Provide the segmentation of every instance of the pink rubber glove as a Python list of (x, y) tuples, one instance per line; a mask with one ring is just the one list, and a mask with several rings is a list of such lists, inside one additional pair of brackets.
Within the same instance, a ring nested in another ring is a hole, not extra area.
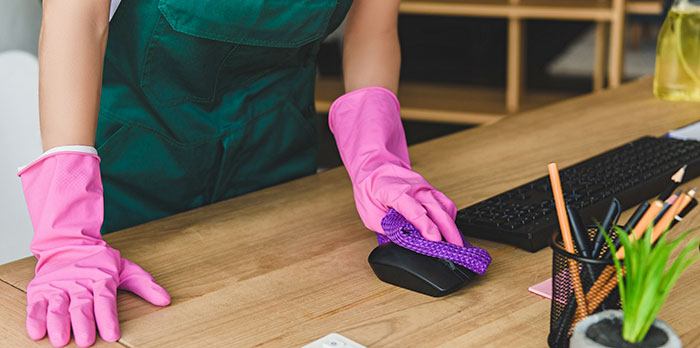
[(341, 157), (352, 181), (355, 201), (360, 216), (366, 227), (375, 232), (384, 234), (380, 222), (390, 208), (394, 208), (418, 229), (424, 238), (433, 241), (445, 240), (456, 245), (463, 246), (461, 235), (455, 224), (456, 208), (452, 201), (432, 186), (421, 176), (411, 169), (405, 136), (400, 117), (400, 105), (395, 95), (389, 90), (379, 87), (368, 87), (348, 93), (335, 100), (329, 111), (329, 126), (334, 135)]
[(36, 275), (27, 287), (27, 317), (26, 326), (29, 337), (35, 340), (43, 339), (47, 332), (51, 343), (58, 348), (69, 344), (72, 328), (77, 346), (88, 347), (96, 341), (96, 324), (101, 336), (105, 341), (112, 342), (120, 338), (116, 301), (117, 288), (130, 291), (156, 305), (165, 306), (171, 302), (167, 292), (157, 284), (151, 276), (137, 265), (121, 257), (119, 252), (102, 240), (100, 229), (103, 219), (103, 191), (99, 168), (99, 157), (95, 154), (68, 151), (46, 154), (19, 172), (35, 233), (31, 245), (31, 250), (38, 260), (35, 271)]

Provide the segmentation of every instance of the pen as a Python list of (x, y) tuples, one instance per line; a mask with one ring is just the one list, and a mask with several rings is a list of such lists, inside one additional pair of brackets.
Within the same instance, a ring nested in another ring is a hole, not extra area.
[(659, 196), (658, 199), (663, 201), (667, 199), (680, 184), (681, 183), (687, 168), (687, 164), (681, 168), (671, 177), (671, 181), (669, 184), (662, 192)]
[(556, 330), (554, 333), (554, 342), (559, 342), (561, 338), (566, 335), (568, 336), (575, 311), (575, 308), (577, 308), (576, 302), (573, 294), (569, 296), (569, 301), (557, 319), (555, 325)]
[(649, 202), (645, 201), (637, 207), (637, 208), (633, 213), (626, 223), (624, 227), (624, 230), (629, 233), (633, 227), (637, 225), (650, 206)]
[(575, 243), (580, 254), (584, 257), (591, 257), (592, 254), (591, 251), (590, 243), (586, 227), (582, 224), (581, 218), (576, 209), (567, 204), (565, 204), (566, 209), (572, 231), (572, 235)]
[[(625, 232), (629, 234), (632, 228), (637, 225), (650, 206), (649, 202), (646, 201), (641, 204), (636, 209), (626, 223), (623, 228)], [(609, 259), (611, 256), (611, 249), (607, 249), (605, 253), (601, 257), (601, 259)], [(621, 242), (619, 238), (614, 238), (614, 243), (616, 251), (620, 248)]]
[[(601, 229), (610, 235), (610, 229), (613, 223), (619, 216), (621, 210), (621, 206), (619, 201), (616, 197), (611, 202), (602, 224), (601, 225)], [(602, 232), (598, 230), (594, 243), (592, 254), (593, 257), (597, 257), (599, 255), (602, 248), (605, 243), (605, 240)]]
[[(593, 255), (589, 244), (589, 240), (586, 228), (581, 221), (581, 218), (576, 209), (567, 204), (566, 203), (566, 208), (572, 230), (575, 243), (580, 254), (586, 258), (592, 258), (594, 254)], [(590, 263), (584, 263), (587, 271), (587, 277), (589, 280), (589, 284), (592, 285), (595, 281), (595, 273)]]

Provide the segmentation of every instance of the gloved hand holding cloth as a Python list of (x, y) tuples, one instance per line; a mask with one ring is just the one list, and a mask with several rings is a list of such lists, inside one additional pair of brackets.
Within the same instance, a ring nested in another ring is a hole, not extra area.
[(381, 224), (382, 219), (390, 208), (395, 209), (420, 231), (422, 236), (431, 241), (443, 240), (459, 246), (463, 246), (462, 236), (455, 224), (456, 210), (455, 204), (420, 175), (411, 169), (406, 140), (400, 117), (400, 105), (395, 95), (387, 89), (379, 87), (367, 87), (347, 93), (334, 101), (329, 112), (329, 126), (334, 135), (341, 157), (352, 181), (354, 196), (359, 215), (367, 228), (377, 233), (384, 234)]

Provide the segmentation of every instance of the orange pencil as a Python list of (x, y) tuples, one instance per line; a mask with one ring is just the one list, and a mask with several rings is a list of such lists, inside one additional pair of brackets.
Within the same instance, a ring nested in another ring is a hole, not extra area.
[[(566, 251), (572, 254), (575, 254), (573, 241), (569, 227), (568, 217), (565, 206), (557, 164), (555, 163), (549, 163), (548, 170), (554, 199), (562, 237)], [(579, 273), (578, 265), (576, 261), (572, 259), (568, 259), (569, 263), (569, 271), (573, 285), (575, 296), (577, 303), (576, 313), (574, 323), (575, 323), (587, 316), (587, 307)]]
[[(632, 241), (640, 239), (647, 230), (652, 223), (654, 219), (659, 213), (663, 208), (663, 202), (659, 200), (655, 200), (637, 224), (633, 227), (632, 232), (630, 236), (630, 240)], [(621, 247), (616, 254), (617, 258), (621, 260), (624, 259), (624, 248)], [(680, 201), (676, 198), (676, 202)]]
[(674, 218), (689, 204), (696, 192), (696, 189), (694, 189), (685, 194), (681, 195), (676, 201), (668, 210), (666, 214), (661, 218), (654, 228), (652, 232), (652, 241), (655, 242), (668, 227)]
[(552, 187), (552, 191), (554, 199), (559, 223), (563, 241), (567, 252), (574, 254), (575, 252), (573, 241), (570, 230), (569, 223), (562, 191), (561, 186), (558, 169), (556, 163), (550, 163), (548, 166), (549, 175)]

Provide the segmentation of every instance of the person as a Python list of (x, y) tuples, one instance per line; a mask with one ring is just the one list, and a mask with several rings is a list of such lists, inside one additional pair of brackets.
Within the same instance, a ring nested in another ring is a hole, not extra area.
[(344, 94), (333, 103), (329, 113), (329, 124), (352, 183), (358, 214), (368, 229), (383, 234), (380, 223), (389, 208), (394, 208), (416, 226), (426, 239), (464, 245), (454, 222), (456, 211), (454, 203), (411, 169), (397, 98), (400, 58), (397, 28), (398, 0), (349, 0), (247, 1), (135, 0), (114, 1), (44, 0), (39, 49), (40, 76), (39, 101), (43, 155), (19, 171), (35, 235), (29, 247), (38, 260), (34, 278), (27, 287), (27, 332), (35, 341), (47, 335), (54, 346), (65, 346), (73, 335), (78, 346), (91, 346), (96, 340), (96, 329), (105, 341), (116, 341), (120, 337), (116, 304), (116, 289), (131, 291), (158, 307), (170, 304), (170, 296), (149, 274), (104, 242), (100, 235), (314, 173), (316, 168), (314, 91), (315, 59), (321, 43), (347, 16), (343, 47)]

